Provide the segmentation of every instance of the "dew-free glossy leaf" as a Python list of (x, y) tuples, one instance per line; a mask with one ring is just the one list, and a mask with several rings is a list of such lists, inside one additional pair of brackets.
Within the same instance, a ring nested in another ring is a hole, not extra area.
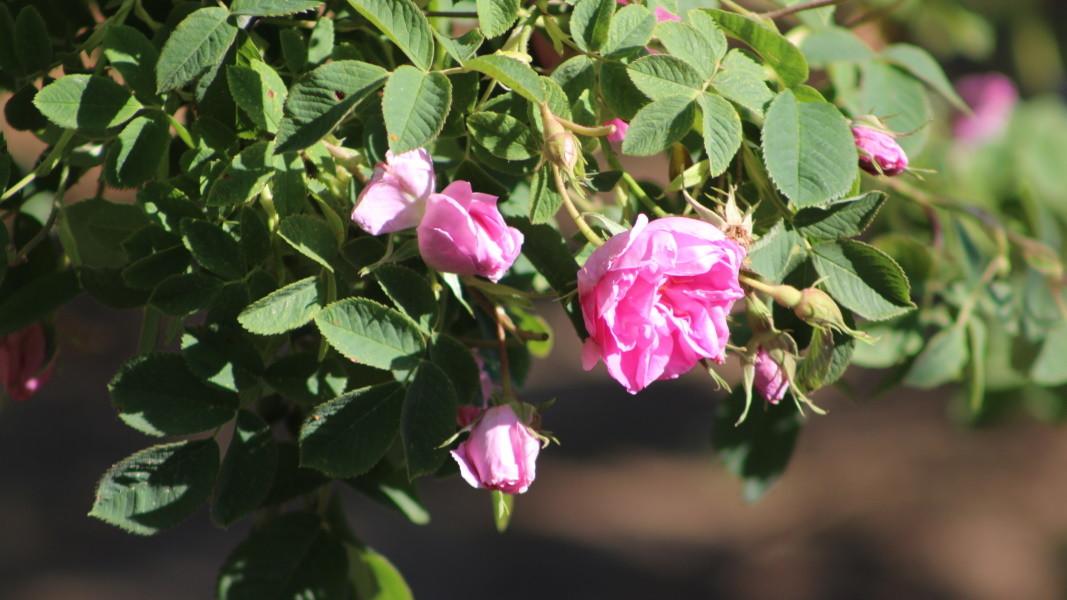
[(98, 130), (119, 126), (131, 119), (142, 106), (125, 87), (106, 77), (91, 75), (68, 75), (46, 86), (37, 93), (33, 102), (43, 115), (58, 126), (71, 129)]
[(165, 115), (157, 111), (152, 111), (135, 118), (128, 122), (116, 138), (108, 146), (104, 162), (104, 176), (108, 184), (114, 188), (127, 189), (139, 187), (156, 176), (170, 142), (170, 124)]
[(378, 28), (409, 57), (415, 66), (425, 71), (430, 69), (433, 60), (434, 38), (429, 23), (419, 7), (410, 0), (348, 0), (349, 4)]
[(438, 447), (454, 434), (457, 405), (456, 394), (448, 374), (433, 363), (421, 361), (404, 397), (401, 430), (405, 455), (410, 479), (434, 471), (441, 466), (448, 455), (447, 449)]
[(742, 127), (740, 117), (732, 104), (720, 96), (704, 93), (698, 99), (702, 114), (702, 129), (705, 150), (709, 161), (709, 176), (718, 176), (728, 168), (742, 141)]
[(156, 92), (161, 93), (186, 85), (218, 66), (237, 35), (237, 27), (229, 21), (230, 13), (227, 9), (219, 7), (204, 7), (190, 14), (176, 27), (167, 40), (160, 53), (156, 68)]
[(314, 321), (331, 346), (348, 358), (375, 368), (399, 370), (409, 369), (415, 366), (419, 355), (424, 349), (425, 342), (417, 324), (403, 314), (365, 298), (349, 298), (329, 305), (316, 315)]
[(452, 88), (448, 77), (436, 72), (427, 73), (407, 65), (403, 65), (391, 74), (385, 86), (382, 102), (383, 113), (391, 151), (398, 154), (426, 146), (440, 133), (451, 106)]
[(494, 38), (506, 32), (517, 19), (521, 5), (521, 0), (477, 0), (476, 6), (480, 28), (487, 38)]
[(825, 289), (843, 306), (870, 320), (882, 320), (903, 314), (915, 308), (910, 299), (910, 288), (907, 278), (899, 265), (883, 252), (862, 242), (850, 240), (839, 240), (819, 243), (812, 247), (812, 262), (820, 277), (824, 278)]
[(319, 405), (309, 413), (300, 430), (300, 458), (302, 466), (315, 468), (334, 477), (351, 477), (361, 475), (373, 467), (389, 449), (399, 429), (405, 394), (404, 387), (398, 383), (392, 382), (376, 386), (352, 391)]
[(302, 326), (310, 321), (322, 308), (321, 302), (322, 292), (319, 279), (313, 276), (292, 283), (273, 292), (253, 303), (243, 310), (238, 317), (238, 321), (247, 331), (260, 335), (271, 335), (284, 333)]
[(232, 437), (223, 460), (215, 488), (211, 509), (212, 521), (223, 527), (227, 527), (258, 508), (265, 498), (272, 484), (277, 466), (278, 450), (272, 431), (262, 418), (250, 411), (243, 410), (238, 413)]
[(695, 105), (690, 96), (673, 96), (652, 102), (640, 110), (631, 122), (622, 146), (622, 151), (626, 154), (634, 156), (650, 156), (663, 151), (673, 143), (680, 140), (692, 129), (695, 111)]

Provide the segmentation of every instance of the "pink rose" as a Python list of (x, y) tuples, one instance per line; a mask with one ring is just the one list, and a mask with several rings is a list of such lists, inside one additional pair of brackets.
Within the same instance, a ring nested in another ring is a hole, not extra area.
[(735, 300), (744, 297), (737, 276), (746, 252), (714, 226), (703, 221), (682, 217), (667, 217), (651, 222), (643, 214), (638, 217), (632, 230), (615, 235), (591, 254), (578, 274), (578, 294), (589, 336), (583, 350), (583, 366), (588, 371), (602, 358), (610, 375), (635, 394), (655, 380), (675, 378), (688, 371), (703, 357), (722, 363), (729, 332), (726, 319)]
[(772, 359), (770, 355), (764, 348), (760, 347), (756, 355), (754, 379), (753, 383), (755, 388), (764, 399), (773, 404), (777, 404), (784, 396), (789, 387), (787, 379), (779, 364)]
[(22, 401), (29, 399), (49, 380), (53, 364), (45, 364), (47, 343), (43, 328), (40, 323), (35, 323), (0, 340), (0, 382), (2, 382), (9, 397), (15, 400)]
[(614, 125), (616, 128), (615, 132), (607, 135), (606, 139), (610, 142), (618, 143), (624, 141), (626, 133), (629, 127), (628, 123), (618, 118), (616, 118), (609, 121), (605, 121), (602, 125)]
[(473, 487), (495, 490), (510, 494), (524, 493), (535, 478), (535, 462), (540, 449), (540, 442), (527, 425), (520, 420), (510, 405), (502, 405), (486, 410), (472, 428), (469, 437), (451, 453), (459, 466), (460, 474)]
[(422, 148), (396, 155), (390, 151), (386, 152), (386, 162), (376, 164), (371, 180), (360, 194), (352, 214), (353, 221), (363, 230), (373, 235), (395, 232), (417, 226), (425, 209), (425, 201), (433, 193), (435, 182), (432, 162), (428, 152)]
[[(654, 13), (657, 19), (657, 22), (662, 22), (670, 20), (677, 21), (681, 21), (681, 18), (658, 4), (655, 8)], [(618, 4), (625, 5), (632, 3), (628, 0), (616, 0)]]
[(866, 127), (854, 126), (852, 131), (856, 145), (859, 151), (859, 163), (861, 168), (871, 174), (893, 176), (902, 172), (908, 167), (908, 159), (904, 151), (889, 133)]
[(957, 91), (963, 99), (973, 110), (973, 115), (958, 115), (954, 122), (954, 136), (959, 140), (966, 143), (979, 143), (997, 137), (1006, 127), (1018, 98), (1018, 92), (1011, 79), (1001, 73), (989, 73), (963, 77), (956, 84)]
[(419, 250), (426, 264), (435, 270), (463, 275), (481, 275), (495, 282), (500, 279), (517, 258), (523, 242), (523, 236), (517, 229), (507, 226), (497, 208), (497, 196), (473, 192), (469, 181), (455, 181), (440, 193), (431, 195), (426, 204), (426, 210), (418, 229)]

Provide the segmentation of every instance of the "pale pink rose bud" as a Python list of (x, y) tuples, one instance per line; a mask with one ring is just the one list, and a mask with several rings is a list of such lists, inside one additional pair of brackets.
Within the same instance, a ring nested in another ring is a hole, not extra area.
[(1018, 92), (1011, 79), (1001, 73), (989, 73), (963, 77), (956, 83), (956, 90), (964, 101), (972, 108), (973, 115), (958, 115), (954, 122), (954, 136), (959, 140), (966, 143), (979, 143), (997, 137), (1006, 127), (1019, 96)]
[(45, 363), (47, 342), (43, 328), (40, 323), (36, 323), (0, 339), (0, 379), (9, 397), (19, 401), (27, 400), (37, 392), (50, 378), (53, 365)]
[(583, 366), (587, 371), (602, 359), (609, 373), (631, 393), (636, 393), (655, 380), (675, 378), (689, 370), (704, 357), (722, 363), (729, 334), (727, 319), (733, 303), (744, 296), (738, 280), (738, 273), (746, 252), (715, 226), (700, 220), (683, 217), (667, 217), (650, 222), (642, 213), (631, 230), (615, 235), (591, 254), (578, 274), (578, 291), (585, 325), (589, 334), (583, 349)]
[(616, 118), (609, 121), (605, 121), (603, 125), (615, 125), (615, 131), (607, 135), (606, 138), (609, 142), (618, 143), (624, 141), (626, 133), (629, 127), (629, 124), (621, 119)]
[(789, 387), (788, 382), (780, 365), (772, 359), (770, 354), (764, 348), (760, 347), (757, 353), (755, 361), (754, 386), (757, 391), (764, 399), (773, 404), (777, 404), (784, 396)]
[(856, 145), (859, 151), (859, 163), (861, 168), (871, 174), (893, 176), (902, 172), (908, 167), (908, 159), (904, 151), (891, 134), (871, 128), (854, 126), (852, 130)]
[(517, 229), (507, 226), (497, 207), (497, 196), (473, 192), (469, 181), (455, 181), (439, 194), (431, 194), (426, 204), (426, 211), (417, 229), (419, 250), (426, 264), (437, 271), (468, 275), (481, 275), (495, 282), (501, 278), (518, 257), (523, 241), (523, 235)]
[(434, 192), (435, 181), (432, 161), (428, 152), (422, 148), (396, 155), (387, 150), (385, 163), (378, 163), (370, 180), (360, 195), (352, 214), (353, 221), (363, 230), (373, 235), (395, 232), (417, 226), (424, 212), (426, 200)]
[(540, 441), (525, 423), (520, 420), (510, 405), (502, 405), (486, 410), (472, 428), (469, 437), (459, 445), (451, 454), (458, 464), (461, 476), (473, 487), (499, 491), (509, 494), (525, 493), (535, 478), (535, 463), (541, 446)]

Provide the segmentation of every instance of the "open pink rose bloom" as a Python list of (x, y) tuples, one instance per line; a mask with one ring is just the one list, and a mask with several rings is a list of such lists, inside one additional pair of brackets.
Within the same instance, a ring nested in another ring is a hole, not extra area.
[(428, 152), (422, 148), (397, 155), (388, 150), (386, 154), (387, 161), (376, 165), (371, 179), (360, 195), (352, 215), (353, 221), (363, 230), (373, 235), (378, 235), (416, 227), (419, 223), (425, 209), (425, 202), (434, 191), (435, 179), (432, 161)]
[(690, 370), (703, 357), (722, 363), (729, 334), (727, 318), (734, 302), (744, 296), (737, 277), (746, 252), (710, 223), (686, 217), (666, 217), (649, 223), (646, 216), (640, 214), (632, 230), (615, 235), (592, 253), (578, 274), (578, 291), (585, 324), (589, 334), (583, 350), (583, 366), (587, 371), (602, 359), (609, 373), (633, 394), (657, 380), (675, 378)]
[(486, 410), (472, 427), (469, 438), (463, 442), (451, 453), (458, 464), (461, 476), (473, 487), (499, 491), (510, 494), (524, 493), (535, 479), (536, 469), (536, 459), (540, 450), (540, 441), (525, 423), (521, 421), (510, 405), (501, 405)]
[(766, 400), (774, 404), (778, 403), (784, 396), (788, 388), (788, 382), (779, 364), (774, 361), (766, 350), (761, 347), (757, 352), (753, 385), (758, 393)]
[(27, 400), (37, 392), (49, 379), (52, 371), (52, 364), (46, 364), (47, 343), (43, 328), (40, 323), (36, 323), (0, 339), (0, 382), (2, 382), (9, 397), (19, 401)]
[(455, 181), (438, 194), (432, 194), (426, 204), (426, 210), (418, 229), (419, 250), (426, 264), (435, 270), (463, 275), (481, 275), (493, 281), (499, 280), (519, 256), (524, 236), (516, 229), (508, 226), (497, 208), (497, 197), (487, 194), (473, 192), (469, 181)]

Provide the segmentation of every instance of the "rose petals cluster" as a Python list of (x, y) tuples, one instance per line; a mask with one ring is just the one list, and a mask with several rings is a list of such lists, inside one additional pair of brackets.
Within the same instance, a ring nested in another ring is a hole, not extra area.
[(781, 367), (764, 348), (760, 347), (757, 352), (755, 359), (755, 367), (753, 385), (758, 393), (766, 400), (773, 404), (777, 404), (784, 396), (789, 387), (788, 381)]
[(896, 176), (908, 167), (908, 156), (890, 133), (871, 128), (859, 126), (853, 126), (852, 131), (859, 154), (859, 164), (862, 169), (874, 175)]
[(972, 114), (956, 116), (953, 126), (954, 137), (961, 142), (975, 144), (995, 138), (1004, 131), (1020, 95), (1011, 79), (1001, 73), (988, 73), (965, 76), (957, 82), (956, 89), (960, 96), (972, 108)]
[(610, 142), (616, 143), (624, 141), (629, 125), (626, 121), (617, 118), (603, 122), (603, 125), (615, 125), (615, 131), (607, 135), (606, 139)]
[(700, 220), (683, 217), (668, 217), (649, 222), (646, 216), (639, 214), (633, 229), (614, 236), (592, 253), (578, 274), (578, 292), (585, 325), (589, 333), (583, 349), (583, 366), (587, 371), (602, 359), (609, 374), (634, 394), (657, 380), (675, 378), (691, 369), (702, 358), (722, 363), (729, 334), (727, 318), (734, 302), (744, 296), (737, 277), (746, 252), (715, 226)]
[(525, 493), (535, 478), (537, 457), (541, 446), (541, 442), (527, 424), (520, 420), (510, 405), (501, 405), (486, 410), (471, 428), (469, 437), (450, 453), (458, 464), (461, 476), (473, 487), (499, 491), (509, 494)]
[(497, 207), (497, 196), (473, 192), (469, 181), (455, 181), (439, 193), (434, 193), (435, 179), (432, 160), (424, 148), (398, 154), (387, 151), (386, 162), (377, 164), (371, 179), (360, 195), (352, 214), (353, 221), (366, 232), (376, 235), (417, 227), (419, 249), (426, 264), (435, 270), (463, 275), (479, 275), (498, 281), (515, 261), (521, 249), (523, 236), (517, 229), (507, 226)]
[(52, 370), (52, 363), (46, 364), (47, 341), (41, 323), (34, 323), (28, 327), (10, 334), (0, 340), (0, 381), (4, 386), (7, 395), (14, 400), (23, 401), (29, 399), (49, 380)]

